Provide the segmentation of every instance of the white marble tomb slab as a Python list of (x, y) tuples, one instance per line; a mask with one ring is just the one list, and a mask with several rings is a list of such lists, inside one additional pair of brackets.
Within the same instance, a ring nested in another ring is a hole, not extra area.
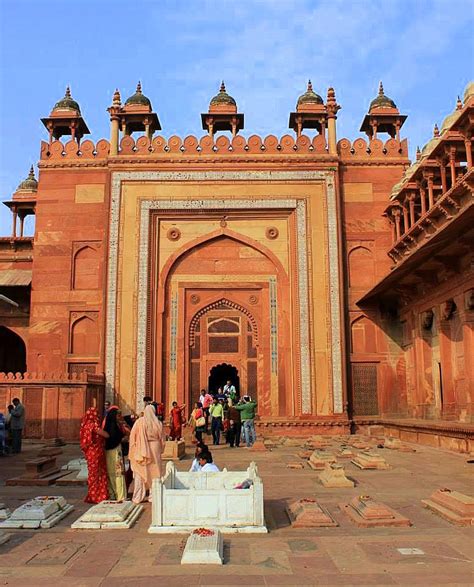
[(122, 502), (107, 500), (93, 506), (70, 526), (74, 529), (126, 529), (131, 527), (138, 518), (143, 510), (143, 506), (127, 501)]
[(223, 541), (221, 532), (215, 529), (212, 536), (202, 536), (193, 532), (188, 538), (185, 547), (180, 564), (204, 564), (223, 565)]
[(76, 459), (69, 460), (68, 463), (62, 466), (62, 470), (81, 470), (85, 466), (87, 470), (87, 462), (85, 458), (80, 458)]
[(75, 508), (67, 503), (63, 496), (38, 496), (15, 509), (9, 518), (0, 523), (0, 528), (27, 528), (31, 529), (44, 528), (50, 528), (57, 524), (60, 520), (69, 514)]

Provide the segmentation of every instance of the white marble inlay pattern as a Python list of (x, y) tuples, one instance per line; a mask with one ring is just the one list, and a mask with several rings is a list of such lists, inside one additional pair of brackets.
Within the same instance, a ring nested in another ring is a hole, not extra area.
[[(111, 398), (115, 381), (117, 288), (119, 227), (122, 181), (246, 181), (253, 180), (266, 181), (287, 181), (326, 180), (328, 205), (328, 230), (330, 254), (330, 289), (332, 344), (332, 360), (334, 413), (342, 413), (342, 384), (340, 304), (339, 298), (340, 292), (338, 264), (337, 210), (332, 172), (316, 171), (246, 171), (240, 172), (216, 171), (168, 172), (145, 171), (141, 172), (116, 172), (112, 174), (110, 226), (109, 237), (106, 346), (106, 366), (107, 396)], [(141, 215), (140, 238), (140, 254), (139, 283), (139, 325), (137, 351), (146, 356), (146, 327), (149, 211), (153, 208), (207, 209), (210, 201), (173, 201), (168, 203), (161, 201), (142, 201)], [(307, 266), (306, 241), (299, 237), (297, 246), (298, 254), (298, 268), (306, 267), (306, 271), (301, 275), (298, 285), (300, 308), (301, 365), (302, 401), (302, 413), (310, 413), (311, 406)], [(246, 200), (242, 202), (229, 200), (210, 200), (213, 209), (238, 207), (252, 208), (287, 207), (289, 202), (302, 203), (297, 209), (297, 223), (300, 230), (304, 217), (304, 233), (306, 237), (306, 213), (304, 200), (270, 200), (271, 206), (264, 200)], [(145, 384), (145, 363), (137, 357), (137, 390)], [(301, 277), (307, 283), (301, 286)], [(303, 207), (304, 213), (298, 212)]]

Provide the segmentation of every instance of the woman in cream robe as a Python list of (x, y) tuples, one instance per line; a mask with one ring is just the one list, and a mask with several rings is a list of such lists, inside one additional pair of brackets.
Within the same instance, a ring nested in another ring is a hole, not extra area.
[(147, 489), (151, 490), (153, 479), (162, 477), (162, 464), (161, 457), (165, 444), (163, 437), (163, 425), (158, 419), (153, 405), (147, 405), (143, 416), (136, 421), (130, 433), (129, 448), (129, 459), (134, 478), (134, 491), (132, 499), (133, 503), (141, 503), (145, 498)]

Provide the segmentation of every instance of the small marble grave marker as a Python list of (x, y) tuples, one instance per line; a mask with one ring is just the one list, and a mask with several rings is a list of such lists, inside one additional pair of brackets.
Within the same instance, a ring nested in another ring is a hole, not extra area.
[(181, 560), (181, 564), (206, 564), (223, 565), (223, 539), (220, 531), (216, 529), (198, 528), (191, 533), (187, 540)]
[(0, 528), (26, 528), (30, 529), (45, 528), (51, 528), (72, 511), (74, 507), (66, 502), (65, 498), (61, 496), (39, 496), (27, 502), (14, 510), (10, 517), (4, 521), (0, 523)]
[(383, 457), (377, 453), (372, 451), (363, 451), (356, 456), (351, 462), (361, 469), (371, 469), (380, 470), (389, 469), (390, 467)]
[(87, 463), (86, 459), (80, 459), (72, 460), (62, 467), (62, 470), (69, 471), (69, 473), (57, 480), (56, 484), (60, 486), (71, 485), (86, 485), (88, 477), (88, 470)]
[(341, 504), (340, 507), (346, 514), (353, 523), (360, 527), (367, 528), (381, 526), (411, 526), (411, 521), (386, 505), (373, 499), (370, 496), (364, 495), (353, 498), (348, 504)]
[(355, 457), (355, 454), (350, 448), (344, 447), (335, 453), (335, 457), (342, 459), (351, 459)]
[(5, 520), (10, 517), (11, 513), (11, 512), (6, 506), (4, 503), (0, 503), (0, 521), (3, 520)]
[(333, 463), (327, 463), (323, 472), (319, 475), (319, 479), (323, 486), (329, 488), (335, 488), (354, 487), (354, 482), (346, 477), (345, 474), (344, 468), (342, 465)]
[(140, 515), (143, 510), (143, 506), (129, 501), (104, 501), (93, 506), (70, 526), (74, 529), (128, 529), (133, 525)]
[(336, 458), (332, 454), (319, 450), (315, 450), (311, 455), (308, 462), (311, 468), (315, 470), (320, 470), (324, 469), (327, 463), (336, 463)]
[(287, 513), (290, 519), (292, 526), (296, 528), (319, 527), (333, 527), (338, 526), (338, 524), (324, 507), (317, 503), (317, 501), (311, 498), (304, 498), (291, 503), (286, 509)]
[(456, 491), (445, 488), (436, 491), (426, 500), (422, 500), (422, 504), (429, 509), (442, 517), (448, 521), (457, 525), (466, 526), (474, 525), (474, 498)]

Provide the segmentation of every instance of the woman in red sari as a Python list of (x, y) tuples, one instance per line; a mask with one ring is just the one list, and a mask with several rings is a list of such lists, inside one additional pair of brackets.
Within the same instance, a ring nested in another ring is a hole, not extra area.
[(107, 470), (104, 443), (105, 439), (109, 436), (101, 427), (97, 408), (93, 407), (88, 409), (82, 419), (80, 429), (80, 446), (87, 461), (88, 471), (88, 493), (84, 501), (87, 503), (99, 503), (104, 500), (108, 500)]
[(175, 400), (172, 404), (172, 408), (170, 412), (170, 436), (171, 440), (178, 440), (182, 437), (183, 411), (186, 405), (180, 406)]

